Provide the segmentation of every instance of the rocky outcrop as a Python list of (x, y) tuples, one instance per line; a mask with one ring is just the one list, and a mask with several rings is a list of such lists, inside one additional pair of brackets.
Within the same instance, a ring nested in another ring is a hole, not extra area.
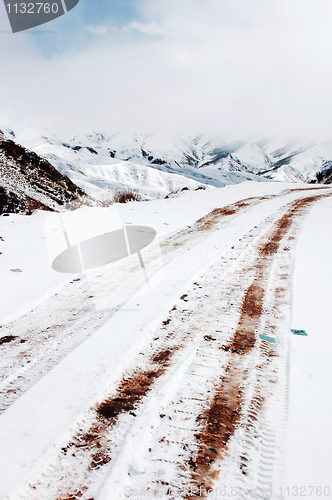
[(6, 140), (0, 132), (0, 213), (21, 213), (30, 214), (37, 209), (59, 211), (64, 210), (69, 203), (71, 207), (84, 203), (90, 205), (96, 205), (96, 201), (87, 196), (84, 191), (74, 184), (67, 176), (63, 175), (57, 170), (45, 159), (30, 151), (11, 140)]

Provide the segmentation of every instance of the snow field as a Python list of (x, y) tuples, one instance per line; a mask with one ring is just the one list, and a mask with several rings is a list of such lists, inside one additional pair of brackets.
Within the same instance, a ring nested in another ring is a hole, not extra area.
[[(217, 266), (221, 258), (226, 258), (224, 266), (229, 266), (235, 288), (239, 290), (238, 303), (248, 280), (252, 279), (250, 265), (239, 281), (237, 266), (241, 266), (241, 261), (254, 262), (254, 254), (250, 255), (253, 247), (268, 230), (271, 223), (287, 203), (307, 193), (291, 192), (281, 197), (267, 200), (232, 219), (230, 223), (219, 226), (205, 238), (194, 240), (164, 265), (165, 279), (154, 291), (153, 296), (132, 297), (106, 324), (58, 363), (53, 369), (15, 402), (0, 418), (2, 468), (5, 479), (1, 487), (4, 495), (35, 471), (31, 478), (38, 476), (45, 458), (47, 463), (61, 443), (66, 442), (68, 431), (91, 403), (101, 397), (106, 388), (114, 386), (135, 362), (141, 351), (145, 352), (157, 328), (183, 292), (189, 290), (193, 281), (200, 282), (202, 275), (208, 274), (208, 283), (222, 279), (229, 285), (223, 272), (214, 277), (212, 265)], [(141, 429), (157, 409), (158, 393), (165, 410), (169, 405), (168, 394), (176, 399), (182, 393), (177, 381), (181, 379), (181, 370), (194, 376), (196, 369), (190, 369), (195, 350), (189, 346), (182, 363), (174, 373), (168, 372), (169, 380), (164, 388), (151, 395), (150, 407), (146, 406), (145, 417), (135, 423), (125, 443), (121, 448), (113, 471), (113, 463), (104, 466), (104, 470), (112, 469), (102, 488), (98, 478), (90, 491), (100, 499), (113, 498), (115, 479), (118, 483), (119, 496), (127, 483), (128, 469), (134, 472), (133, 476), (138, 485), (145, 484), (144, 474), (158, 475), (158, 468), (139, 466), (140, 457), (144, 455), (137, 446), (142, 446), (146, 439), (158, 440), (157, 435), (162, 434), (162, 425), (157, 426), (156, 437), (142, 436)], [(161, 207), (173, 210), (172, 214), (167, 213), (170, 226), (168, 234), (174, 234), (176, 225), (189, 218), (190, 206), (198, 198), (214, 208), (218, 199), (212, 197), (217, 190), (208, 193), (186, 193), (180, 198), (172, 200), (160, 200), (158, 218), (161, 227)], [(257, 469), (264, 475), (264, 464), (268, 463), (267, 484), (276, 484), (271, 459), (266, 460), (266, 454), (269, 450), (269, 439), (275, 440), (280, 428), (275, 426), (276, 417), (272, 411), (273, 418), (266, 416), (264, 424), (260, 421), (263, 443), (260, 458), (262, 467)], [(220, 372), (220, 361), (210, 365), (214, 349), (206, 346), (203, 340), (204, 348), (200, 356), (209, 360), (201, 375), (212, 381)], [(120, 213), (120, 217), (129, 218), (135, 223), (135, 218), (152, 216), (143, 205), (141, 214), (129, 214), (131, 206), (127, 205)], [(277, 269), (289, 275), (291, 253), (287, 253), (286, 263), (279, 259)], [(243, 187), (235, 186), (226, 193), (225, 199), (239, 199)], [(32, 490), (27, 497), (24, 483), (17, 491), (18, 498), (43, 498), (34, 495)], [(238, 466), (235, 459), (229, 459), (224, 467), (226, 475)], [(201, 317), (209, 317), (209, 312), (204, 309), (201, 316), (197, 310), (198, 339), (202, 325)], [(165, 468), (167, 478), (174, 477), (174, 463)], [(237, 257), (232, 255), (231, 248), (240, 244), (242, 250)], [(225, 321), (236, 327), (237, 316), (228, 319), (226, 314)], [(278, 281), (286, 279), (278, 276), (271, 281), (277, 289)], [(290, 322), (287, 318), (280, 318), (279, 326)], [(205, 329), (213, 331), (216, 327), (209, 325), (208, 319)], [(190, 382), (190, 391), (200, 389)], [(281, 388), (285, 369), (281, 368)], [(274, 292), (270, 299), (268, 294), (265, 300), (273, 302)], [(261, 227), (248, 236), (251, 228)], [(252, 453), (253, 461), (258, 460), (258, 454)], [(192, 413), (192, 423), (197, 413), (196, 408)], [(288, 298), (282, 306), (286, 312)], [(216, 320), (210, 312), (212, 324)], [(257, 193), (256, 185), (251, 194)], [(283, 396), (276, 394), (276, 401)], [(278, 416), (284, 411), (277, 409)], [(215, 375), (208, 374), (211, 368)], [(187, 391), (181, 382), (182, 391)], [(136, 336), (138, 331), (142, 332), (140, 337)], [(162, 227), (164, 236), (168, 233)], [(10, 498), (16, 498), (14, 491)], [(197, 211), (204, 209), (194, 206)], [(154, 421), (159, 422), (158, 417), (154, 417)], [(240, 440), (234, 437), (235, 444)], [(181, 205), (182, 211), (176, 211)], [(23, 421), (21, 415), (27, 416)], [(236, 435), (241, 434), (241, 428)]]

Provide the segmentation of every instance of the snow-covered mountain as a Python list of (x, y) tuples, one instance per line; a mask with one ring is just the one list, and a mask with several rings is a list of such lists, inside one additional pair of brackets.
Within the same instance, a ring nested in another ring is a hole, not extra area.
[[(152, 158), (138, 147), (136, 141), (137, 137), (123, 134), (107, 137), (100, 133), (95, 133), (72, 138), (59, 138), (49, 133), (41, 134), (19, 127), (14, 131), (6, 128), (4, 132), (6, 137), (11, 138), (50, 162), (60, 173), (68, 177), (78, 186), (91, 196), (103, 201), (111, 201), (115, 195), (129, 189), (136, 191), (140, 199), (146, 200), (164, 197), (185, 189), (193, 190), (205, 187), (207, 180), (201, 174), (178, 168), (178, 171), (167, 164), (166, 160)], [(175, 151), (168, 151), (169, 157), (175, 156)], [(112, 149), (110, 144), (115, 145), (116, 149)], [(167, 152), (167, 148), (164, 148), (164, 156)]]
[(314, 142), (276, 138), (228, 140), (220, 136), (210, 137), (203, 135), (191, 138), (168, 137), (155, 134), (139, 134), (94, 132), (89, 134), (72, 136), (64, 134), (55, 135), (45, 130), (39, 133), (19, 127), (14, 130), (6, 129), (5, 134), (49, 161), (61, 173), (67, 176), (76, 184), (90, 195), (101, 200), (111, 200), (113, 196), (127, 188), (137, 191), (142, 199), (160, 198), (186, 188), (192, 190), (199, 188), (202, 184), (220, 187), (245, 181), (263, 181), (312, 182), (323, 181), (327, 178), (325, 174), (332, 163), (332, 141)]
[(63, 209), (66, 204), (70, 203), (94, 205), (99, 203), (88, 196), (67, 177), (63, 175), (45, 159), (30, 151), (11, 140), (5, 139), (1, 133), (0, 140), (0, 213), (32, 213), (35, 209), (52, 210), (58, 211)]

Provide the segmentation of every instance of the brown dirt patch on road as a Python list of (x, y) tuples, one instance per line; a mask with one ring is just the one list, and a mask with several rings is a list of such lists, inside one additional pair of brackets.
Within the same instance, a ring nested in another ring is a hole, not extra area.
[[(221, 378), (220, 383), (216, 386), (214, 395), (209, 407), (201, 414), (197, 416), (196, 421), (198, 425), (199, 431), (195, 436), (199, 447), (198, 452), (188, 460), (188, 465), (191, 469), (193, 482), (198, 486), (209, 487), (217, 474), (217, 471), (211, 471), (211, 466), (225, 449), (229, 440), (234, 433), (240, 418), (241, 414), (242, 391), (241, 386), (243, 376), (231, 362), (225, 370), (226, 374)], [(190, 500), (191, 496), (183, 497)]]
[(0, 345), (2, 345), (10, 342), (18, 338), (17, 336), (9, 335), (10, 336), (5, 336), (0, 338)]
[(232, 340), (229, 346), (229, 350), (233, 353), (240, 354), (246, 354), (254, 347), (256, 340), (255, 332), (258, 326), (258, 325), (262, 311), (262, 306), (264, 297), (265, 289), (260, 285), (255, 282), (248, 287), (242, 302), (240, 319), (238, 323), (238, 327)]
[[(195, 436), (198, 446), (198, 450), (192, 454), (187, 463), (191, 472), (192, 483), (196, 488), (203, 486), (205, 490), (211, 487), (219, 472), (212, 467), (216, 459), (222, 456), (239, 423), (241, 416), (242, 388), (245, 382), (246, 375), (239, 364), (240, 357), (247, 354), (256, 344), (256, 331), (262, 314), (265, 291), (273, 256), (279, 249), (280, 243), (292, 224), (294, 217), (302, 213), (303, 209), (313, 202), (327, 195), (316, 195), (297, 200), (293, 203), (289, 211), (274, 224), (274, 228), (267, 242), (258, 247), (258, 257), (255, 269), (256, 278), (246, 291), (241, 304), (241, 314), (235, 334), (230, 344), (224, 346), (224, 350), (231, 352), (231, 359), (225, 369), (225, 375), (221, 378), (221, 382), (215, 388), (215, 393), (207, 409), (196, 419), (199, 431)], [(261, 410), (265, 397), (255, 394), (249, 406), (248, 414), (252, 421), (256, 420), (257, 412)], [(266, 355), (277, 355), (270, 346)], [(184, 495), (185, 500), (194, 500), (194, 496)], [(246, 475), (246, 468), (243, 461), (242, 473)]]

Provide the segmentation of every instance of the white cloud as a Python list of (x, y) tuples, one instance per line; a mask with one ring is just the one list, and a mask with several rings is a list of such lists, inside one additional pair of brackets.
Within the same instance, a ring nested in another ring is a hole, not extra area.
[(330, 118), (332, 111), (330, 92), (332, 74), (330, 32), (332, 5), (328, 0), (206, 0), (143, 0), (141, 4), (141, 18), (124, 28), (104, 31), (105, 27), (89, 27), (89, 31), (105, 35), (96, 38), (90, 47), (47, 59), (40, 55), (32, 42), (26, 43), (28, 37), (6, 42), (6, 50), (0, 52), (0, 63), (5, 75), (0, 84), (5, 101), (1, 105), (7, 115), (26, 123), (32, 120), (53, 127), (107, 128), (111, 130), (165, 131), (184, 133), (209, 132), (228, 132), (234, 135), (255, 134), (299, 134), (327, 136), (330, 132)]
[(107, 35), (105, 34), (109, 31), (108, 30), (107, 26), (103, 25), (94, 26), (92, 25), (87, 25), (86, 27), (85, 25), (85, 30), (94, 34), (101, 35)]

